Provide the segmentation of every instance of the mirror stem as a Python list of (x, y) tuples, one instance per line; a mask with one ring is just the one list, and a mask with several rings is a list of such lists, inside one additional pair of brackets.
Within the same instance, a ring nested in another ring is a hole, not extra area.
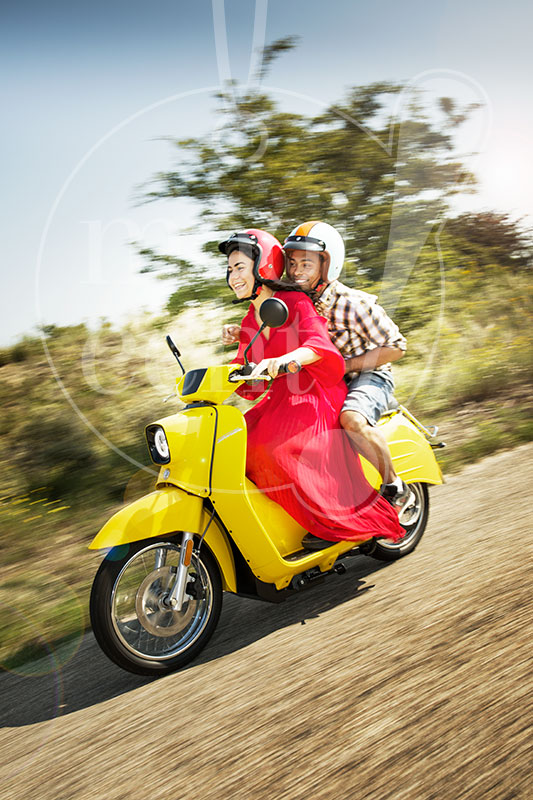
[(169, 348), (176, 359), (182, 371), (183, 376), (186, 372), (180, 359), (180, 353), (178, 349), (169, 334), (166, 337), (166, 341)]
[(267, 325), (264, 321), (258, 331), (252, 339), (249, 344), (246, 348), (243, 355), (244, 355), (245, 364), (249, 364), (248, 357), (247, 359), (247, 354), (251, 347), (258, 337), (262, 332), (266, 326)]

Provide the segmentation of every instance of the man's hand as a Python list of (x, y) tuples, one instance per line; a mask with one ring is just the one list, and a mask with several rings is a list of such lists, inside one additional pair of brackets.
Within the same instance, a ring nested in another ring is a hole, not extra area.
[(240, 326), (235, 324), (232, 324), (223, 326), (222, 341), (223, 345), (227, 346), (228, 345), (234, 344), (239, 342)]
[(394, 346), (385, 346), (372, 349), (361, 355), (345, 359), (345, 374), (373, 370), (384, 364), (399, 360), (404, 354), (403, 350)]

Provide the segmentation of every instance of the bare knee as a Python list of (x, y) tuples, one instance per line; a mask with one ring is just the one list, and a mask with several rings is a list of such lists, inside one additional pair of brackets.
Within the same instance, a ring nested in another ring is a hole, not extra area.
[(369, 424), (366, 418), (358, 412), (346, 410), (347, 411), (342, 411), (339, 419), (340, 423), (344, 430), (352, 433), (364, 435), (368, 430)]

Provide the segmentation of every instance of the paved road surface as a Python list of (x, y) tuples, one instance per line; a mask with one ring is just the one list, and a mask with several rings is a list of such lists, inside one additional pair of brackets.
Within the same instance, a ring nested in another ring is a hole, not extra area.
[(4, 673), (0, 678), (2, 716), (0, 794), (3, 799), (36, 797), (40, 800), (201, 800), (298, 798), (401, 800), (505, 800), (533, 798), (532, 691), (532, 638), (533, 630), (531, 497), (533, 444), (477, 463), (431, 492), (432, 511), (429, 529), (416, 553), (387, 567), (366, 558), (353, 558), (348, 573), (277, 607), (228, 596), (218, 631), (198, 662), (181, 672), (154, 682), (128, 675), (106, 660), (89, 636), (59, 676), (26, 677)]

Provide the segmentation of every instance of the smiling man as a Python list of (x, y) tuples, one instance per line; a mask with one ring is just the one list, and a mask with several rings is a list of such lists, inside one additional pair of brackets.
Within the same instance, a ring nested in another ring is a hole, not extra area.
[(394, 384), (390, 363), (402, 358), (407, 343), (396, 325), (377, 302), (377, 296), (344, 286), (337, 278), (343, 268), (345, 249), (342, 237), (331, 225), (316, 220), (298, 225), (285, 240), (284, 247), (287, 258), (286, 270), (289, 278), (307, 292), (312, 293), (316, 311), (327, 319), (330, 337), (345, 359), (348, 392), (340, 417), (341, 425), (350, 437), (356, 450), (375, 466), (383, 480), (382, 493), (399, 511), (409, 505), (414, 497), (407, 485), (396, 475), (388, 447), (376, 424), (393, 400)]

